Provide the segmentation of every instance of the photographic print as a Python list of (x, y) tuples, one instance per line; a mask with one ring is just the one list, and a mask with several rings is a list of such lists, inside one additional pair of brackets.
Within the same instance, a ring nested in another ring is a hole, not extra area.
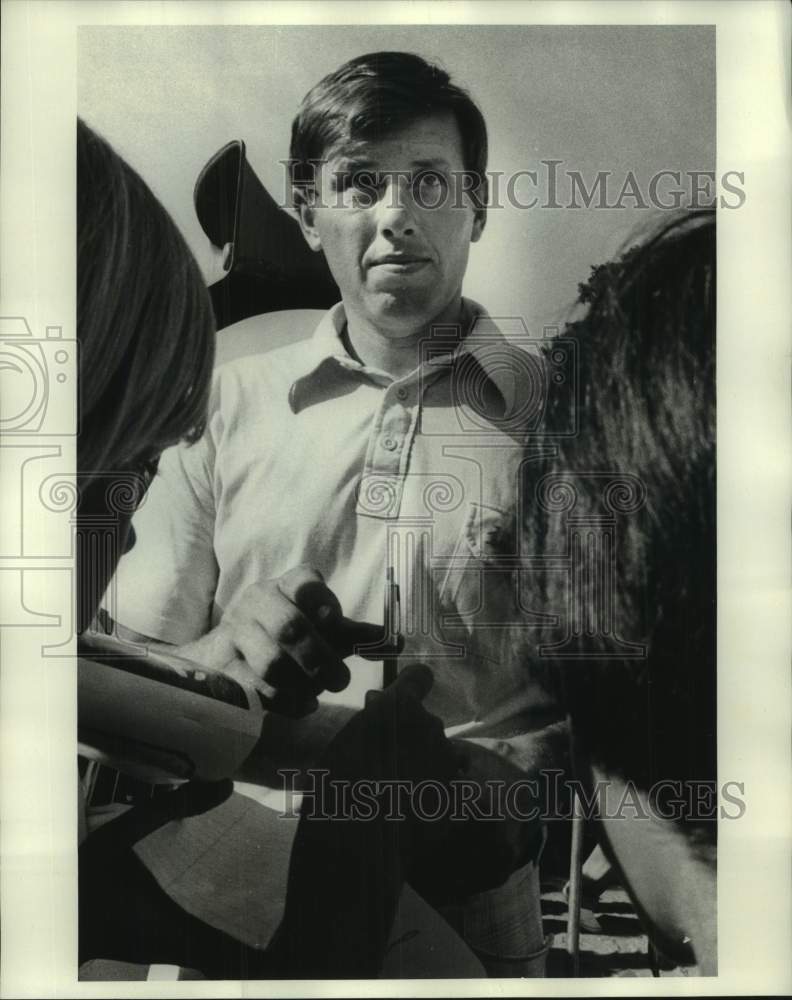
[[(328, 5), (300, 23), (285, 9), (218, 3), (109, 11), (109, 5), (75, 5), (62, 27), (69, 40), (67, 106), (53, 118), (54, 161), (19, 186), (58, 227), (47, 261), (71, 254), (49, 305), (29, 250), (14, 270), (3, 299), (4, 633), (37, 664), (26, 683), (60, 692), (46, 742), (60, 778), (26, 822), (38, 835), (58, 818), (64, 873), (51, 918), (63, 931), (46, 980), (56, 989), (61, 961), (76, 991), (144, 990), (146, 981), (209, 997), (240, 980), (266, 995), (297, 995), (312, 982), (376, 995), (381, 988), (486, 993), (488, 978), (509, 994), (582, 995), (600, 979), (690, 980), (707, 993), (750, 974), (732, 956), (735, 872), (747, 863), (738, 846), (774, 797), (786, 764), (776, 760), (755, 784), (743, 747), (762, 727), (740, 715), (733, 554), (735, 480), (735, 265), (757, 193), (752, 154), (724, 128), (723, 95), (734, 90), (722, 55), (739, 34), (721, 11), (664, 22), (595, 3), (543, 19), (521, 4), (521, 23), (462, 19), (455, 4), (425, 8), (423, 22), (363, 23), (354, 5)], [(784, 959), (777, 953), (755, 987), (777, 989)], [(779, 915), (761, 942), (768, 956), (784, 926)], [(785, 731), (779, 714), (765, 715), (767, 740)], [(782, 15), (762, 4), (757, 30)]]

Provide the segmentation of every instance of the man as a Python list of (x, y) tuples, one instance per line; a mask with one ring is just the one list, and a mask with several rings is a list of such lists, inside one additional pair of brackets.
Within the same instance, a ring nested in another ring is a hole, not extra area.
[[(378, 645), (387, 570), (402, 594), (403, 661), (424, 660), (436, 676), (427, 706), (454, 733), (476, 738), (469, 755), (471, 774), (502, 778), (515, 761), (526, 766), (524, 733), (536, 723), (537, 691), (507, 654), (504, 638), (519, 612), (509, 573), (497, 560), (508, 555), (521, 466), (526, 460), (526, 434), (536, 413), (539, 364), (523, 350), (510, 347), (481, 307), (461, 296), (470, 244), (479, 240), (485, 227), (487, 134), (481, 111), (441, 70), (408, 53), (380, 53), (356, 58), (325, 78), (306, 96), (293, 125), (290, 165), (300, 223), (310, 248), (324, 253), (343, 300), (326, 314), (312, 336), (272, 353), (225, 365), (217, 372), (206, 435), (197, 445), (166, 452), (146, 503), (135, 520), (136, 546), (122, 562), (115, 584), (117, 620), (139, 635), (179, 645), (194, 660), (252, 673), (272, 708), (262, 745), (280, 763), (294, 763), (302, 746), (318, 746), (382, 679), (372, 662), (343, 660), (354, 648), (374, 659), (395, 651)], [(515, 975), (522, 975), (543, 945), (534, 870), (523, 869), (465, 913), (468, 938), (485, 962), (508, 955)], [(287, 724), (278, 716), (309, 713), (305, 720)]]

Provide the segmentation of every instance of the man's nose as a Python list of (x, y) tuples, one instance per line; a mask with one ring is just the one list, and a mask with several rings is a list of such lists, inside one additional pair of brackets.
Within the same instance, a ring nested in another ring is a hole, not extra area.
[(382, 234), (390, 238), (395, 238), (414, 235), (418, 228), (416, 222), (410, 192), (404, 180), (399, 178), (393, 178), (388, 183), (377, 205), (378, 221), (378, 228)]

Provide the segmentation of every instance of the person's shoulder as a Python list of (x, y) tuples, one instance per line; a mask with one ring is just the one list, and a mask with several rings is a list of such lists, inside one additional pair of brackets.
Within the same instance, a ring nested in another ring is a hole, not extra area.
[[(307, 310), (295, 310), (251, 318), (243, 322), (247, 325), (243, 331), (229, 328), (218, 335), (218, 350), (214, 377), (215, 393), (224, 396), (253, 393), (259, 395), (266, 386), (288, 390), (292, 382), (303, 373), (310, 354), (313, 333), (322, 315), (321, 311)], [(238, 338), (230, 358), (228, 345), (220, 349), (220, 341), (227, 333)], [(279, 337), (273, 337), (273, 317), (277, 317)], [(245, 350), (240, 350), (240, 333), (244, 339)], [(290, 338), (284, 340), (284, 333)]]
[(224, 385), (257, 383), (262, 378), (271, 379), (300, 369), (309, 355), (310, 339), (268, 350), (239, 357), (216, 364), (213, 381)]
[(502, 351), (509, 357), (519, 358), (526, 354), (539, 358), (543, 357), (546, 341), (533, 335), (523, 317), (490, 312), (477, 303), (470, 301), (469, 306), (473, 311), (473, 318), (467, 335), (476, 342), (484, 344), (491, 342), (494, 348)]
[(272, 312), (249, 317), (218, 332), (216, 344), (216, 367), (224, 367), (231, 362), (252, 363), (252, 359), (266, 358), (270, 362), (287, 361), (293, 355), (299, 357), (325, 314), (324, 310), (308, 309), (298, 309)]

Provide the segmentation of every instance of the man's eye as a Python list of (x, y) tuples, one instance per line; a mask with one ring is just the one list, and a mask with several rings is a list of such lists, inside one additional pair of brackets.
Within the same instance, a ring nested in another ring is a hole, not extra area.
[(414, 179), (414, 187), (419, 200), (427, 201), (432, 205), (436, 205), (443, 196), (447, 190), (448, 182), (446, 177), (442, 174), (435, 171), (424, 171)]
[(347, 171), (338, 171), (332, 174), (332, 190), (339, 192), (346, 192), (351, 188), (354, 180), (353, 174)]
[(339, 188), (344, 192), (346, 203), (363, 208), (371, 207), (376, 201), (379, 195), (380, 183), (376, 175), (369, 172), (356, 172), (347, 174), (343, 179), (343, 187)]

